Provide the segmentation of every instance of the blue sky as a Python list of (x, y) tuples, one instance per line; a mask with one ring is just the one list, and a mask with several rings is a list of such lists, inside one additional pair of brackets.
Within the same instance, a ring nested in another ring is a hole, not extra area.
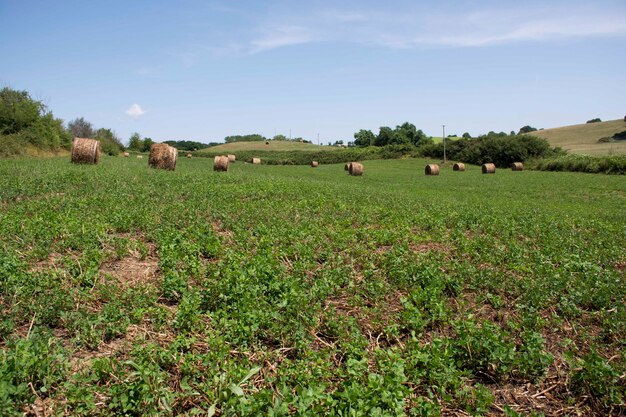
[(626, 112), (626, 1), (306, 1), (58, 1), (0, 0), (0, 85), (26, 90), (47, 104), (56, 116), (68, 121), (81, 115), (98, 127), (111, 127), (125, 142), (134, 130), (157, 141), (176, 139), (220, 141), (229, 134), (259, 133), (269, 136), (280, 133), (322, 141), (351, 140), (355, 131), (397, 125), (409, 120), (430, 135), (439, 136), (444, 123), (447, 133), (510, 131), (527, 124), (540, 128), (579, 123), (598, 116), (604, 120), (622, 118)]

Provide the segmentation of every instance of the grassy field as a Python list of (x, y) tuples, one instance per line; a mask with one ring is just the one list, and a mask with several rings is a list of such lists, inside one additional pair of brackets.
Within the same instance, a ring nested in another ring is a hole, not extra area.
[(621, 154), (626, 154), (626, 141), (622, 140), (618, 142), (604, 143), (598, 143), (599, 138), (611, 137), (615, 134), (626, 130), (626, 122), (623, 119), (594, 123), (574, 125), (537, 131), (531, 134), (548, 140), (552, 146), (557, 146), (577, 154), (598, 155)]
[(289, 141), (271, 141), (266, 145), (266, 141), (254, 141), (252, 142), (234, 142), (215, 146), (198, 151), (200, 153), (206, 152), (215, 153), (232, 153), (240, 151), (301, 151), (305, 152), (307, 151), (314, 152), (322, 150), (336, 150), (341, 148), (328, 146), (322, 146), (314, 144)]
[(453, 172), (448, 165), (437, 178), (423, 176), (424, 160), (366, 161), (364, 177), (349, 177), (339, 164), (318, 167), (233, 164), (229, 173), (215, 173), (208, 158), (181, 159), (174, 173), (149, 169), (144, 159), (103, 157), (100, 166), (74, 166), (65, 158), (0, 160), (0, 415), (255, 415), (415, 416), (440, 415), (617, 415), (624, 412), (626, 319), (626, 181), (620, 176), (500, 170), (494, 175), (481, 175), (479, 167), (469, 166), (466, 172)]

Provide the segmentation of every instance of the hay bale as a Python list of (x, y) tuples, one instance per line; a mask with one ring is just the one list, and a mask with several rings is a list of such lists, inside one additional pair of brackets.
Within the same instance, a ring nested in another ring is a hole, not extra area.
[(425, 175), (431, 176), (439, 175), (440, 169), (439, 165), (435, 164), (427, 164), (425, 168)]
[(453, 171), (465, 171), (465, 167), (464, 163), (455, 163), (453, 166)]
[(524, 167), (522, 162), (515, 162), (511, 164), (511, 167), (512, 171), (523, 171)]
[(98, 164), (100, 157), (100, 142), (94, 139), (80, 138), (75, 138), (73, 142), (71, 154), (71, 163), (90, 164)]
[(236, 155), (232, 154), (230, 154), (226, 157), (228, 157), (229, 163), (233, 163), (236, 162)]
[(268, 145), (271, 143), (268, 141), (266, 141), (265, 144)]
[(496, 170), (496, 168), (495, 164), (491, 163), (487, 163), (482, 165), (482, 173), (485, 174), (495, 174)]
[(346, 163), (344, 166), (344, 170), (347, 171), (349, 171), (349, 167), (350, 163)]
[(318, 161), (312, 161), (311, 163), (311, 167), (318, 167), (319, 164)]
[(136, 158), (138, 159), (142, 159), (143, 157), (143, 155), (137, 155)]
[(214, 171), (223, 172), (227, 172), (229, 167), (229, 158), (226, 156), (215, 156), (214, 159), (214, 165), (213, 167)]
[(130, 156), (129, 152), (124, 152), (123, 155), (125, 157), (129, 157)]
[(252, 158), (252, 164), (261, 164), (261, 159), (259, 158)]
[(349, 174), (352, 176), (362, 176), (364, 168), (362, 164), (356, 162), (352, 162), (349, 166)]
[(165, 143), (161, 143), (159, 144), (153, 144), (150, 149), (149, 162), (149, 166), (153, 168), (158, 169), (175, 170), (176, 163), (178, 154), (177, 149)]
[(187, 153), (186, 157), (189, 159), (192, 158), (192, 154), (191, 153)]

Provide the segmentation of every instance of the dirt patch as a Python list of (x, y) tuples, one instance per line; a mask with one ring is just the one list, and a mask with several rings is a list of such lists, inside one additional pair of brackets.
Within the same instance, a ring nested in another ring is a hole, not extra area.
[(144, 257), (137, 251), (129, 251), (129, 256), (119, 259), (105, 262), (100, 268), (101, 275), (109, 275), (123, 285), (130, 286), (136, 286), (151, 283), (156, 283), (160, 277), (159, 260), (156, 254), (156, 249), (154, 244), (148, 243), (147, 245), (149, 249), (148, 255)]
[(424, 242), (417, 244), (413, 243), (409, 245), (410, 250), (415, 253), (438, 252), (446, 252), (446, 253), (450, 251), (450, 247), (444, 244), (435, 242)]
[(213, 229), (216, 234), (217, 235), (221, 238), (222, 238), (227, 242), (232, 242), (234, 234), (232, 231), (225, 228), (220, 220), (217, 219), (212, 222)]

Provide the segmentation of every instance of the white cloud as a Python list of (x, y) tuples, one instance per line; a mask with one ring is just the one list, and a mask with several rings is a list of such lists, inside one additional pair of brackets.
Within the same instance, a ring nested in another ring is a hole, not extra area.
[(264, 29), (265, 35), (251, 41), (250, 53), (256, 53), (281, 47), (314, 42), (321, 40), (319, 36), (315, 35), (313, 31), (305, 27), (299, 26), (277, 26)]
[(390, 48), (447, 47), (481, 47), (519, 42), (540, 42), (568, 38), (580, 38), (600, 36), (626, 36), (626, 14), (618, 10), (580, 5), (573, 6), (567, 2), (545, 6), (523, 7), (498, 7), (486, 9), (438, 9), (416, 6), (390, 12), (386, 10), (366, 9), (359, 10), (321, 9), (306, 8), (297, 12), (274, 13), (258, 17), (256, 30), (247, 33), (235, 43), (231, 41), (211, 49), (227, 53), (258, 53), (287, 46), (324, 42), (338, 42), (380, 46)]
[(127, 109), (125, 113), (129, 116), (135, 119), (137, 119), (144, 115), (146, 111), (142, 109), (140, 105), (135, 103), (128, 109)]

